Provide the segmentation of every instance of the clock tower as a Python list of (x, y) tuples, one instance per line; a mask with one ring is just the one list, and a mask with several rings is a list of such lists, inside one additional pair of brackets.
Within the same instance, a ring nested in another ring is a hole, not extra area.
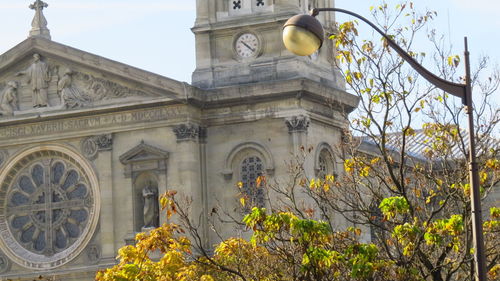
[[(296, 14), (307, 13), (311, 8), (333, 7), (334, 0), (197, 0), (197, 18), (193, 30), (196, 40), (196, 68), (192, 77), (192, 84), (200, 88), (209, 89), (217, 88), (226, 86), (300, 78), (305, 78), (338, 88), (343, 86), (337, 70), (334, 66), (334, 47), (331, 41), (326, 40), (321, 50), (309, 57), (298, 57), (289, 52), (285, 47), (282, 41), (282, 27), (288, 18)], [(325, 29), (326, 34), (332, 33), (334, 24), (333, 13), (323, 13), (318, 17)]]

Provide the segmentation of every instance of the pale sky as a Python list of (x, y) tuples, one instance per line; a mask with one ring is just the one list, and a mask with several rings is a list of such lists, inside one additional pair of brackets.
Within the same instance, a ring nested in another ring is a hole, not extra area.
[[(190, 30), (195, 20), (195, 0), (44, 0), (50, 5), (44, 11), (53, 40), (76, 48), (182, 81), (191, 82), (191, 74), (195, 67), (194, 37)], [(422, 10), (427, 8), (438, 12), (438, 17), (435, 23), (436, 28), (449, 36), (448, 40), (454, 45), (454, 53), (463, 54), (463, 37), (468, 36), (472, 62), (481, 54), (488, 54), (495, 62), (500, 62), (500, 1), (494, 0), (415, 0), (415, 6)], [(27, 7), (34, 0), (0, 0), (0, 55), (27, 38), (34, 12)], [(369, 6), (379, 1), (359, 0), (336, 0), (337, 7), (348, 9), (369, 17)], [(388, 5), (396, 5), (399, 1), (388, 0)], [(426, 45), (428, 41), (422, 40), (421, 44)]]

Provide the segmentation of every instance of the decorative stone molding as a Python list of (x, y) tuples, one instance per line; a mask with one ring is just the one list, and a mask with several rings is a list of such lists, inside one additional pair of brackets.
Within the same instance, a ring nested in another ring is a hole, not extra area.
[(224, 179), (228, 181), (232, 179), (233, 171), (232, 169), (226, 169), (221, 172), (222, 176), (223, 174)]
[(136, 244), (136, 242), (135, 237), (136, 233), (128, 233), (128, 235), (127, 233), (123, 239), (126, 246), (135, 246)]
[(225, 180), (231, 180), (233, 175), (234, 166), (233, 163), (235, 159), (240, 153), (244, 153), (246, 151), (259, 156), (263, 160), (264, 168), (266, 175), (274, 175), (274, 161), (270, 152), (265, 146), (256, 142), (246, 142), (238, 145), (233, 148), (230, 152), (226, 158), (224, 168), (221, 173), (224, 177)]
[(341, 140), (343, 144), (348, 144), (352, 142), (353, 138), (351, 132), (347, 129), (343, 129), (341, 133)]
[(111, 99), (131, 97), (135, 96), (144, 97), (154, 97), (158, 96), (158, 94), (130, 88), (111, 81), (100, 78), (84, 73), (79, 72), (75, 72), (73, 75), (74, 80), (76, 80), (77, 84), (81, 86), (81, 91), (88, 97), (89, 101), (89, 105), (103, 101)]
[(135, 147), (120, 156), (119, 159), (122, 164), (125, 165), (125, 172), (124, 170), (125, 177), (129, 178), (133, 177), (133, 174), (137, 174), (138, 172), (149, 171), (165, 171), (167, 167), (167, 160), (169, 156), (169, 152), (150, 145), (144, 143), (142, 140), (141, 143)]
[(2, 253), (0, 253), (0, 274), (5, 272), (9, 270), (11, 266), (10, 260)]
[(0, 150), (0, 167), (2, 167), (8, 158), (9, 155), (7, 151), (5, 150)]
[(173, 128), (173, 132), (175, 133), (178, 142), (185, 141), (193, 140), (197, 140), (205, 134), (205, 132), (199, 125), (187, 123), (189, 124), (182, 124), (178, 125)]
[(309, 117), (301, 115), (299, 116), (294, 116), (286, 119), (285, 122), (289, 130), (289, 133), (298, 132), (307, 132), (308, 126), (309, 128), (310, 121)]
[[(76, 71), (66, 64), (62, 64), (58, 61), (48, 58), (43, 58), (37, 53), (35, 53), (33, 62), (26, 68), (20, 71), (0, 82), (0, 116), (9, 116), (23, 114), (38, 114), (42, 112), (72, 109), (93, 107), (111, 103), (118, 99), (137, 99), (161, 97), (162, 95), (156, 92), (137, 89), (125, 86), (118, 83), (101, 78), (95, 77), (93, 75)], [(20, 98), (28, 94), (31, 96), (31, 104), (28, 106), (27, 100)], [(54, 103), (53, 96), (59, 96), (58, 102)], [(37, 81), (40, 80), (40, 85), (33, 85), (33, 81)], [(37, 87), (41, 89), (33, 90), (32, 87)], [(41, 69), (37, 73), (33, 69)]]
[(89, 245), (86, 252), (88, 261), (92, 264), (98, 264), (101, 258), (101, 251), (99, 246), (97, 245)]
[(205, 127), (200, 127), (199, 130), (199, 137), (200, 141), (205, 141), (207, 139), (208, 135), (208, 129)]
[(334, 153), (330, 145), (325, 142), (321, 142), (317, 147), (315, 152), (314, 161), (314, 168), (315, 176), (318, 177), (325, 176), (324, 173), (328, 174), (337, 175), (334, 162), (335, 162)]
[(80, 146), (81, 146), (81, 150), (84, 156), (91, 160), (93, 160), (96, 158), (99, 151), (106, 151), (112, 149), (112, 134), (103, 134), (105, 135), (94, 136), (88, 137), (82, 140)]
[(112, 135), (110, 134), (103, 134), (105, 135), (101, 135), (94, 137), (94, 139), (97, 144), (98, 150), (101, 151), (111, 150), (112, 148)]

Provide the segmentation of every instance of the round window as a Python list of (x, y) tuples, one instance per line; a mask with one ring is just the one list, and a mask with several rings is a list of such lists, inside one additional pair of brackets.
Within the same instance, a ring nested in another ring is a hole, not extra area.
[(84, 159), (71, 150), (54, 146), (41, 149), (33, 149), (23, 152), (12, 160), (0, 176), (0, 241), (6, 250), (6, 254), (15, 262), (25, 267), (44, 269), (57, 267), (69, 261), (78, 255), (91, 238), (97, 223), (98, 205), (96, 201), (97, 191), (97, 182), (94, 172)]

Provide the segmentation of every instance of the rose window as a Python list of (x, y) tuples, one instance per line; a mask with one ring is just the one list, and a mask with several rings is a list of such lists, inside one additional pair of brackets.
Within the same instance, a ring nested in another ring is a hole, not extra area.
[(2, 231), (1, 238), (14, 255), (19, 258), (24, 266), (42, 268), (53, 267), (66, 262), (75, 255), (84, 240), (88, 240), (90, 226), (95, 224), (95, 211), (93, 183), (87, 172), (92, 171), (87, 167), (83, 167), (81, 162), (62, 152), (50, 150), (52, 151), (38, 151), (21, 158), (10, 170), (5, 177), (1, 189), (3, 194), (4, 187), (8, 187), (3, 206), (3, 218), (0, 218), (0, 228), (7, 227), (8, 232)]

